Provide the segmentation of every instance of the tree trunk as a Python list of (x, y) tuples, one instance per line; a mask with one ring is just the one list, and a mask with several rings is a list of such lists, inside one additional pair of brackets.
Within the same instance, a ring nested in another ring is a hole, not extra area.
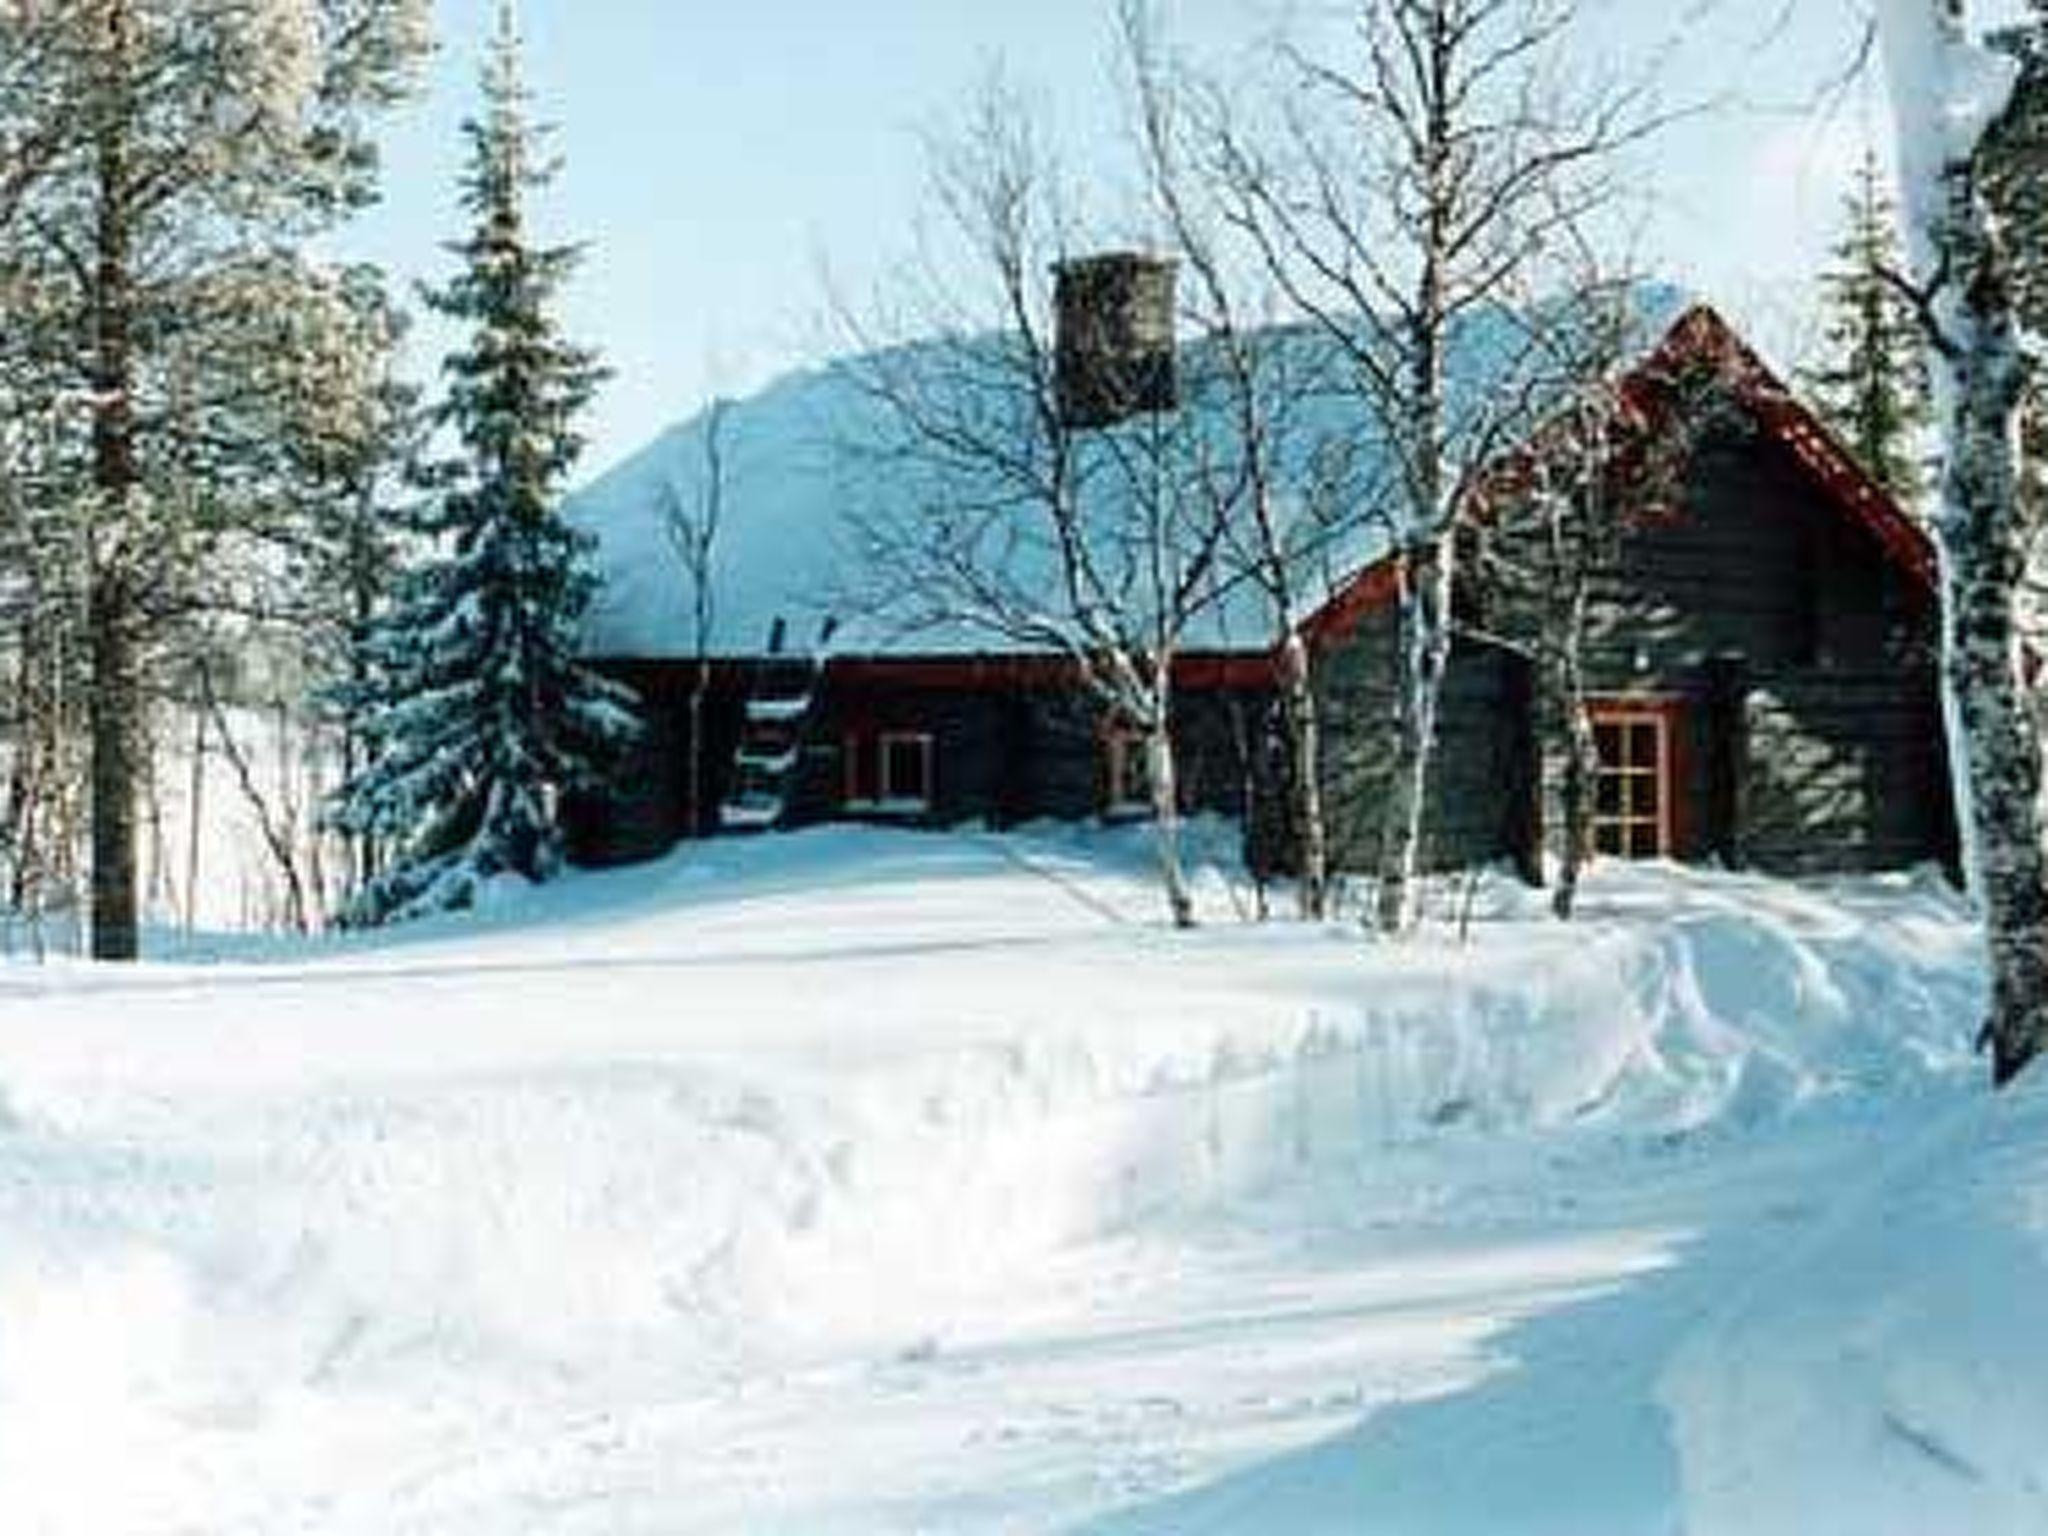
[(1170, 729), (1170, 716), (1164, 690), (1156, 694), (1145, 738), (1150, 796), (1154, 814), (1156, 850), (1171, 920), (1176, 928), (1187, 929), (1195, 926), (1192, 900), (1181, 859), (1177, 775)]
[(37, 769), (41, 751), (42, 715), (39, 705), (40, 693), (34, 671), (42, 662), (34, 624), (21, 625), (15, 687), (19, 724), (9, 763), (4, 829), (0, 834), (6, 858), (6, 904), (10, 916), (19, 917), (24, 910), (34, 855), (34, 823), (38, 790)]
[(1281, 649), (1280, 674), (1283, 713), (1289, 730), (1293, 777), (1293, 815), (1299, 859), (1299, 912), (1304, 920), (1319, 921), (1327, 917), (1329, 882), (1328, 837), (1320, 767), (1320, 720), (1306, 644), (1298, 631), (1290, 627)]
[(2018, 509), (2020, 358), (2011, 310), (1985, 307), (1994, 285), (1974, 284), (1966, 300), (1970, 334), (1949, 360), (1953, 392), (1941, 535), (1946, 615), (1944, 682), (1950, 697), (1951, 757), (1967, 788), (1960, 796), (1970, 883), (1983, 905), (1991, 979), (1990, 1008), (1978, 1041), (1992, 1051), (1994, 1083), (2009, 1083), (2048, 1042), (2048, 864), (2039, 802), (2043, 769), (2029, 711), (2017, 604), (2027, 551)]
[(205, 806), (205, 765), (207, 717), (203, 707), (195, 705), (192, 712), (193, 728), (188, 784), (186, 858), (185, 862), (183, 914), (185, 931), (190, 934), (196, 931), (198, 924), (198, 898)]
[(310, 932), (310, 912), (304, 883), (294, 852), (291, 817), (281, 823), (259, 786), (252, 765), (232, 730), (226, 711), (212, 682), (210, 667), (203, 658), (197, 670), (201, 694), (223, 754), (257, 822), (258, 830), (285, 886), (285, 920), (296, 934)]
[(141, 700), (135, 600), (122, 568), (131, 557), (129, 528), (138, 476), (132, 394), (133, 355), (128, 77), (132, 39), (127, 5), (118, 2), (107, 9), (106, 55), (109, 72), (95, 146), (97, 191), (92, 294), (93, 356), (93, 475), (97, 513), (89, 602), (91, 694), (88, 704), (91, 769), (91, 951), (98, 960), (132, 960), (138, 952), (137, 854), (138, 712)]
[(1431, 766), (1435, 748), (1440, 697), (1450, 651), (1451, 558), (1448, 534), (1425, 551), (1404, 556), (1395, 714), (1396, 756), (1381, 854), (1375, 918), (1380, 931), (1391, 934), (1406, 931), (1415, 921)]
[(1568, 921), (1573, 917), (1581, 873), (1593, 850), (1593, 791), (1598, 772), (1597, 744), (1586, 702), (1581, 660), (1576, 644), (1568, 644), (1559, 656), (1559, 701), (1566, 749), (1561, 794), (1562, 845), (1557, 883), (1551, 904), (1556, 918)]
[(1389, 807), (1392, 836), (1383, 844), (1376, 917), (1381, 932), (1400, 933), (1413, 925), (1441, 685), (1449, 661), (1456, 540), (1445, 499), (1444, 370), (1452, 212), (1456, 201), (1450, 71), (1456, 47), (1452, 19), (1440, 4), (1424, 18), (1427, 114), (1418, 148), (1425, 208), (1415, 304), (1408, 323), (1406, 461), (1408, 517), (1401, 583), (1397, 772)]
[(97, 960), (132, 961), (139, 952), (136, 795), (139, 688), (135, 650), (119, 585), (104, 579), (95, 584), (90, 614), (91, 688), (88, 709), (91, 756), (91, 954)]
[(705, 836), (708, 830), (703, 804), (704, 768), (704, 747), (703, 732), (706, 701), (710, 685), (711, 666), (701, 651), (688, 703), (688, 753), (687, 770), (690, 837), (697, 838)]
[[(1563, 835), (1558, 880), (1551, 903), (1555, 917), (1566, 922), (1573, 917), (1581, 874), (1593, 850), (1594, 793), (1598, 775), (1597, 742), (1587, 704), (1583, 652), (1589, 582), (1588, 555), (1582, 547), (1576, 560), (1552, 577), (1567, 584), (1555, 635), (1558, 702), (1566, 751), (1560, 804)], [(1558, 566), (1566, 565), (1570, 543), (1555, 520), (1561, 511), (1554, 508), (1551, 536)]]
[[(1972, 38), (1963, 0), (1894, 0), (1878, 13), (1888, 59), (1902, 170), (1919, 262), (1937, 274), (1922, 300), (1929, 341), (1944, 389), (1941, 401), (1946, 453), (1937, 535), (1941, 553), (1944, 705), (1966, 873), (1983, 913), (1991, 985), (1989, 1009), (1977, 1041), (1992, 1052), (1994, 1084), (2010, 1083), (2048, 1043), (2048, 877), (2040, 803), (2042, 766), (2028, 711), (2018, 604), (2028, 551), (2022, 501), (2022, 409), (2031, 371), (2018, 312), (2013, 250), (1980, 182), (1984, 122), (1965, 148), (1957, 134), (1984, 110), (1987, 63)], [(2009, 98), (1992, 109), (2003, 116), (2015, 110)]]

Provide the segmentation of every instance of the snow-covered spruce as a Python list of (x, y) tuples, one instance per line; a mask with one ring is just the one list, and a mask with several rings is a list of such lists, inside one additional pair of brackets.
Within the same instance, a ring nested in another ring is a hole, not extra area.
[(505, 6), (483, 79), (486, 113), (464, 125), (471, 147), (462, 200), (476, 224), (459, 250), (465, 271), (428, 300), (440, 313), (471, 327), (470, 342), (443, 363), (449, 389), (439, 413), (460, 439), (462, 452), (427, 472), (430, 497), (418, 514), (421, 532), (439, 542), (441, 557), (408, 576), (398, 600), (362, 637), (361, 684), (352, 700), (370, 759), (340, 795), (335, 820), (345, 831), (389, 841), (393, 862), (357, 893), (343, 920), (364, 925), (473, 905), (486, 885), (501, 875), (546, 880), (561, 864), (556, 808), (562, 792), (594, 784), (608, 755), (637, 730), (631, 695), (576, 661), (577, 628), (595, 584), (585, 565), (588, 540), (558, 518), (559, 491), (583, 444), (572, 424), (602, 375), (593, 355), (560, 338), (548, 304), (577, 259), (574, 248), (535, 246), (523, 225), (524, 191), (547, 182), (551, 170), (535, 163), (516, 29)]

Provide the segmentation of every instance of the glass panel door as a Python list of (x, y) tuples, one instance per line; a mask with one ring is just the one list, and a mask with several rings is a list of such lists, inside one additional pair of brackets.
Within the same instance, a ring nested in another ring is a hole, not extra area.
[(1665, 712), (1637, 707), (1593, 706), (1598, 768), (1595, 785), (1593, 828), (1596, 853), (1623, 858), (1658, 858), (1670, 852), (1670, 725)]

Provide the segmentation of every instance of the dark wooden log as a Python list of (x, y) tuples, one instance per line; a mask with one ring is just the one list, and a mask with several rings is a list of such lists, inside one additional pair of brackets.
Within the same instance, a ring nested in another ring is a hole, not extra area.
[(1749, 753), (1745, 708), (1748, 689), (1748, 661), (1742, 653), (1724, 653), (1708, 660), (1706, 717), (1707, 801), (1705, 852), (1733, 870), (1744, 866), (1744, 767)]

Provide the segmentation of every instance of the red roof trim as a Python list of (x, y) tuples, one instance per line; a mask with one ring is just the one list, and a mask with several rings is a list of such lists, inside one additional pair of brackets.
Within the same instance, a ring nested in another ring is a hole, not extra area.
[[(1079, 665), (1070, 657), (1046, 653), (978, 653), (913, 655), (849, 654), (827, 658), (824, 669), (832, 686), (914, 690), (988, 692), (1018, 689), (1072, 689), (1080, 686)], [(1273, 684), (1276, 662), (1268, 650), (1250, 650), (1241, 652), (1189, 651), (1176, 656), (1173, 671), (1177, 686), (1201, 688), (1262, 688)], [(686, 680), (699, 665), (693, 658), (614, 658), (603, 663), (637, 686), (648, 687), (656, 677)], [(712, 658), (705, 663), (709, 686), (718, 693), (734, 693), (750, 688), (767, 658)], [(800, 664), (804, 658), (791, 656), (779, 660)]]
[[(980, 692), (1014, 689), (1066, 689), (1079, 686), (1079, 664), (1071, 658), (1058, 655), (986, 655), (903, 657), (881, 656), (836, 656), (827, 663), (827, 677), (831, 686)], [(1274, 662), (1267, 652), (1204, 652), (1182, 652), (1172, 665), (1175, 685), (1184, 688), (1259, 688), (1273, 684)]]
[[(1659, 377), (1684, 362), (1706, 362), (1727, 379), (1770, 437), (1788, 451), (1835, 506), (1867, 528), (1897, 565), (1931, 594), (1936, 584), (1937, 561), (1930, 537), (1867, 472), (1710, 305), (1697, 304), (1680, 316), (1653, 350), (1621, 379), (1619, 388), (1626, 397), (1649, 394)], [(1397, 556), (1387, 555), (1365, 565), (1301, 623), (1301, 631), (1313, 644), (1324, 644), (1346, 635), (1365, 616), (1394, 599), (1400, 589)]]

